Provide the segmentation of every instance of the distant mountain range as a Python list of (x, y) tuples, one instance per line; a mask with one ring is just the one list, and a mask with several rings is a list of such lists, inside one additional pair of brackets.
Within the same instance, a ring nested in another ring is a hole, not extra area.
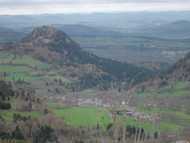
[(113, 37), (124, 36), (126, 35), (120, 32), (112, 31), (111, 29), (102, 27), (94, 27), (85, 25), (77, 24), (69, 24), (65, 25), (52, 25), (61, 30), (62, 30), (67, 33), (71, 36), (80, 36), (89, 37), (87, 36), (94, 37), (105, 37), (103, 36)]
[[(126, 36), (126, 34), (112, 30), (108, 28), (98, 27), (93, 27), (85, 25), (75, 24), (68, 24), (64, 25), (56, 24), (51, 25), (55, 27), (58, 29), (63, 31), (72, 37), (74, 36), (74, 37), (78, 36), (83, 37), (119, 37)], [(33, 28), (34, 27), (24, 27), (16, 30), (16, 29), (14, 30), (10, 28), (0, 27), (0, 42), (7, 42), (20, 40), (29, 33), (32, 32)]]
[[(101, 26), (90, 26), (87, 24), (51, 24), (55, 27), (67, 33), (71, 36), (98, 37), (132, 37), (130, 36), (140, 37), (144, 36), (145, 37), (165, 39), (190, 39), (190, 21), (186, 20), (177, 20), (177, 21), (166, 23), (155, 24), (144, 26), (140, 26), (134, 30), (129, 30), (130, 32), (127, 31), (127, 30)], [(7, 38), (8, 39), (18, 40), (20, 36), (20, 35), (28, 33), (32, 31), (33, 27), (31, 26), (21, 26), (20, 28), (16, 29), (14, 27), (10, 26), (0, 27), (0, 40), (4, 38), (1, 37), (4, 36), (5, 42)], [(11, 28), (6, 28), (9, 27)]]
[(185, 39), (189, 38), (190, 40), (190, 21), (184, 20), (180, 20), (178, 21), (172, 22), (167, 24), (163, 24), (146, 29), (148, 28), (146, 28), (140, 32), (143, 35), (148, 35), (150, 38), (151, 36), (154, 37), (169, 39)]
[(90, 26), (83, 24), (68, 24), (64, 25), (58, 24), (54, 24), (53, 26), (67, 33), (71, 36), (84, 36), (89, 37), (87, 36), (94, 37), (134, 37), (132, 36), (139, 37), (144, 37), (151, 38), (170, 39), (190, 39), (190, 21), (186, 20), (180, 20), (169, 23), (164, 23), (156, 25), (148, 26), (147, 27), (145, 26), (141, 27), (137, 30), (130, 32), (119, 30), (113, 28), (107, 27), (109, 28), (97, 26), (96, 27)]

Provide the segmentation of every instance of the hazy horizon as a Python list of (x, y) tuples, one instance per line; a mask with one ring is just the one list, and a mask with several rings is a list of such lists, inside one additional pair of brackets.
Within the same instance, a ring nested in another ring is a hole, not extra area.
[(53, 14), (68, 14), (79, 13), (83, 14), (94, 13), (102, 13), (100, 12), (107, 13), (129, 12), (151, 11), (149, 12), (153, 12), (172, 11), (190, 11), (190, 0), (173, 0), (175, 1), (169, 0), (126, 0), (108, 0), (75, 0), (74, 2), (69, 0), (33, 0), (29, 1), (21, 0), (0, 0), (0, 15), (20, 15)]

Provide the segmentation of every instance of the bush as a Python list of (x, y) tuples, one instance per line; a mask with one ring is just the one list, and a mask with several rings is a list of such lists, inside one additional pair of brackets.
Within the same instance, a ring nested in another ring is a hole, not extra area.
[(0, 102), (0, 109), (4, 110), (8, 110), (11, 109), (11, 104), (10, 103)]
[(44, 126), (42, 126), (37, 130), (36, 131), (33, 135), (33, 143), (44, 143), (53, 142), (57, 142), (57, 138), (53, 129), (50, 127), (46, 125)]
[(111, 129), (113, 127), (113, 123), (109, 123), (106, 128), (107, 130), (107, 131)]
[(13, 120), (14, 122), (21, 121), (26, 121), (31, 118), (29, 117), (31, 116), (25, 117), (27, 116), (22, 116), (19, 114), (13, 114)]
[(0, 101), (2, 99), (6, 99), (10, 96), (13, 96), (14, 94), (13, 90), (11, 85), (3, 81), (0, 81)]
[(2, 140), (7, 139), (11, 139), (11, 135), (8, 133), (4, 132), (0, 132), (0, 139), (4, 139)]
[(15, 131), (12, 132), (12, 138), (19, 140), (23, 140), (24, 138), (24, 137), (19, 127), (17, 126), (15, 130)]

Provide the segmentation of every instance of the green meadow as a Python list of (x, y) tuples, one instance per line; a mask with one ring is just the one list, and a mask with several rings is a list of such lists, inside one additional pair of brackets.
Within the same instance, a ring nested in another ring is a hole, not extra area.
[(106, 127), (108, 124), (112, 122), (112, 119), (110, 114), (106, 109), (94, 107), (67, 107), (69, 108), (55, 109), (54, 111), (55, 115), (64, 119), (65, 122), (70, 125), (77, 126), (83, 126), (88, 127), (88, 126), (92, 127), (93, 126), (97, 126), (98, 123), (101, 127)]

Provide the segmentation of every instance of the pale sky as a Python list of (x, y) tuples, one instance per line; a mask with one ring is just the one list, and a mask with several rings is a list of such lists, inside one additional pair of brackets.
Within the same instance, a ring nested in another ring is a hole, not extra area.
[(190, 11), (190, 0), (0, 0), (0, 15), (18, 15), (23, 14), (21, 15), (28, 14), (58, 14), (62, 13), (64, 14), (77, 13), (81, 13), (108, 12), (118, 12), (139, 11)]

